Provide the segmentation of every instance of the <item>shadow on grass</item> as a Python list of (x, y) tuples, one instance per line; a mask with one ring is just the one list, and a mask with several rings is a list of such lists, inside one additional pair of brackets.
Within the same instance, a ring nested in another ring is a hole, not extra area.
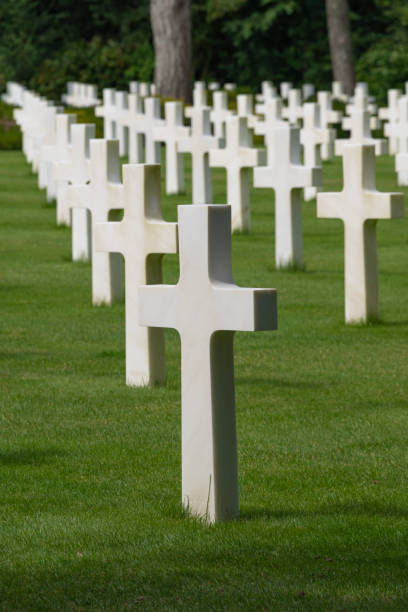
[[(275, 510), (264, 507), (246, 507), (240, 511), (239, 521), (272, 520), (298, 519), (324, 517), (335, 517), (341, 515), (365, 517), (372, 517), (397, 518), (408, 519), (408, 508), (404, 507), (397, 507), (393, 505), (388, 506), (374, 503), (371, 501), (363, 502), (353, 502), (342, 504), (335, 504), (310, 510), (298, 510), (287, 509)], [(373, 484), (373, 487), (378, 486)]]
[(0, 465), (16, 465), (14, 466), (23, 465), (42, 465), (50, 462), (58, 457), (65, 455), (66, 453), (57, 449), (20, 449), (7, 452), (0, 452)]

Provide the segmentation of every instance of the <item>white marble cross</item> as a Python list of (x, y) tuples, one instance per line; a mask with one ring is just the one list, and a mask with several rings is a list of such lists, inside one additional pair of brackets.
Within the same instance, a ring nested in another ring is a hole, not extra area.
[(129, 147), (128, 157), (130, 163), (142, 163), (144, 159), (144, 140), (143, 133), (145, 121), (145, 117), (143, 109), (143, 102), (144, 98), (138, 93), (130, 93), (127, 98), (128, 107), (122, 111), (121, 118), (122, 125), (126, 127), (128, 131)]
[(90, 182), (85, 185), (69, 185), (67, 199), (71, 207), (85, 208), (91, 212), (92, 232), (92, 303), (96, 305), (103, 304), (109, 304), (122, 297), (122, 260), (120, 254), (97, 252), (95, 248), (95, 228), (97, 223), (107, 222), (110, 211), (124, 209), (123, 188), (120, 178), (120, 167), (119, 144), (118, 140), (94, 139), (90, 142)]
[(398, 184), (404, 186), (408, 185), (408, 95), (407, 95), (400, 98), (399, 103), (399, 115), (396, 134), (398, 146), (398, 152), (395, 159), (395, 167), (398, 177)]
[(303, 112), (301, 96), (301, 91), (298, 89), (290, 89), (288, 96), (288, 106), (282, 108), (282, 116), (289, 121), (292, 125), (298, 125), (299, 121), (298, 120), (303, 118)]
[(239, 512), (233, 358), (233, 335), (235, 330), (251, 331), (276, 329), (276, 291), (272, 289), (249, 289), (234, 285), (232, 274), (230, 207), (220, 205), (178, 206), (180, 266), (180, 277), (177, 285), (161, 285), (140, 287), (140, 324), (152, 327), (170, 327), (178, 330), (181, 340), (182, 466), (182, 503), (193, 515), (205, 518), (209, 522), (234, 518)]
[(95, 116), (103, 118), (103, 125), (104, 137), (107, 139), (113, 139), (117, 137), (117, 123), (116, 125), (117, 117), (116, 94), (116, 90), (112, 88), (105, 88), (103, 91), (103, 104), (95, 108)]
[(192, 157), (192, 182), (193, 200), (194, 204), (205, 204), (212, 202), (212, 187), (211, 172), (209, 164), (209, 152), (211, 149), (218, 148), (223, 144), (222, 140), (212, 135), (210, 120), (210, 109), (207, 107), (191, 107), (191, 135), (187, 138), (179, 140), (179, 152), (184, 153), (191, 153)]
[(275, 264), (277, 268), (284, 268), (291, 265), (303, 267), (302, 221), (301, 216), (301, 188), (308, 186), (317, 186), (321, 184), (321, 168), (308, 167), (301, 164), (300, 155), (300, 144), (299, 127), (285, 125), (275, 128), (272, 140), (272, 146), (267, 148), (267, 166), (254, 168), (254, 186), (272, 188), (275, 192)]
[(184, 190), (184, 173), (183, 154), (179, 152), (178, 147), (179, 140), (188, 138), (190, 133), (189, 127), (184, 126), (183, 110), (183, 106), (181, 102), (165, 102), (165, 119), (164, 124), (155, 126), (154, 131), (154, 137), (157, 142), (164, 142), (166, 149), (166, 193), (171, 194), (182, 193)]
[(258, 117), (254, 114), (253, 109), (253, 96), (250, 94), (238, 94), (236, 98), (237, 108), (237, 115), (240, 117), (246, 117), (248, 122), (248, 127), (254, 128), (258, 121)]
[(341, 219), (344, 224), (344, 251), (345, 263), (344, 267), (345, 285), (345, 319), (347, 323), (365, 322), (372, 318), (378, 318), (378, 285), (376, 223), (378, 219), (403, 217), (403, 195), (398, 193), (382, 193), (377, 191), (375, 183), (375, 155), (374, 146), (362, 145), (346, 145), (343, 150), (343, 191), (335, 193), (320, 193), (317, 197), (317, 217), (322, 218), (332, 218)]
[(271, 81), (263, 81), (261, 84), (261, 93), (256, 95), (256, 99), (257, 101), (262, 103), (267, 101), (268, 99), (275, 98), (277, 95), (276, 89)]
[(292, 90), (293, 86), (291, 82), (281, 82), (280, 85), (280, 96), (282, 100), (286, 100), (288, 99), (290, 90)]
[(273, 141), (275, 133), (275, 128), (284, 126), (289, 124), (282, 118), (282, 100), (277, 97), (269, 100), (265, 103), (264, 113), (265, 119), (264, 121), (259, 121), (255, 124), (254, 129), (255, 134), (263, 136), (265, 145), (270, 150), (273, 146)]
[(231, 116), (232, 112), (228, 108), (228, 96), (226, 91), (214, 91), (213, 94), (213, 107), (210, 113), (210, 120), (213, 126), (213, 132), (216, 137), (221, 138), (225, 138), (225, 124), (227, 117)]
[(307, 100), (315, 95), (315, 88), (314, 84), (308, 83), (304, 83), (302, 86), (302, 98), (304, 101)]
[[(89, 211), (82, 208), (71, 208), (68, 199), (68, 185), (86, 185), (90, 180), (89, 144), (91, 139), (95, 137), (95, 124), (73, 124), (71, 130), (70, 160), (63, 162), (56, 162), (53, 166), (53, 174), (58, 183), (57, 194), (57, 223), (70, 223), (72, 231), (72, 261), (89, 261), (91, 257), (91, 220)], [(72, 222), (69, 221), (72, 215)]]
[(116, 109), (116, 132), (119, 143), (120, 156), (128, 156), (129, 152), (129, 128), (122, 119), (127, 116), (127, 112), (129, 108), (128, 92), (124, 91), (116, 91), (115, 97)]
[(335, 153), (337, 156), (342, 155), (345, 146), (349, 144), (359, 144), (374, 145), (376, 155), (382, 155), (387, 153), (387, 143), (385, 139), (376, 139), (371, 136), (370, 123), (370, 113), (358, 105), (350, 110), (350, 117), (345, 117), (342, 123), (343, 129), (351, 131), (350, 139), (335, 139)]
[(147, 97), (144, 102), (144, 115), (145, 119), (143, 132), (144, 136), (145, 152), (145, 163), (152, 164), (160, 163), (161, 159), (161, 148), (160, 143), (155, 138), (155, 129), (159, 126), (163, 125), (163, 120), (161, 119), (160, 98)]
[[(58, 185), (53, 173), (53, 164), (59, 161), (64, 162), (69, 161), (70, 157), (71, 129), (72, 125), (76, 122), (76, 114), (61, 113), (56, 115), (55, 143), (52, 145), (45, 145), (41, 148), (39, 170), (39, 187), (47, 189), (47, 199), (50, 201), (57, 197), (57, 193)], [(68, 226), (70, 223), (70, 218), (63, 220)], [(57, 223), (59, 223), (58, 214), (57, 215)]]
[(165, 358), (163, 329), (155, 328), (147, 328), (139, 325), (139, 304), (138, 289), (141, 285), (162, 283), (162, 254), (177, 252), (177, 223), (166, 223), (162, 218), (160, 198), (160, 165), (123, 165), (124, 204), (124, 217), (122, 221), (99, 223), (95, 225), (95, 234), (96, 250), (111, 253), (121, 253), (125, 260), (126, 347), (126, 380), (128, 385), (139, 386), (165, 382)]
[(390, 89), (387, 93), (388, 103), (387, 107), (379, 109), (379, 118), (385, 121), (384, 130), (385, 135), (388, 137), (388, 149), (390, 154), (395, 155), (398, 151), (398, 136), (396, 133), (398, 129), (399, 115), (399, 100), (401, 96), (401, 91), (397, 89)]
[(267, 163), (265, 151), (253, 147), (253, 139), (252, 134), (248, 128), (246, 117), (231, 116), (226, 121), (226, 146), (221, 149), (214, 149), (209, 152), (209, 162), (211, 167), (225, 167), (227, 175), (227, 204), (231, 205), (232, 225), (232, 230), (250, 230), (250, 168)]
[(346, 103), (349, 101), (349, 97), (345, 92), (343, 83), (339, 81), (334, 81), (332, 84), (332, 95), (334, 100), (337, 100), (341, 102)]
[[(340, 123), (342, 118), (342, 112), (340, 111), (333, 110), (332, 105), (332, 94), (328, 91), (319, 91), (317, 95), (317, 101), (320, 107), (320, 128), (329, 128), (331, 125)], [(334, 152), (334, 148), (333, 143), (329, 144), (322, 143), (321, 148), (321, 156), (323, 160), (327, 160), (332, 159)]]
[[(300, 132), (300, 140), (303, 147), (304, 156), (303, 157), (305, 165), (309, 167), (321, 166), (321, 160), (320, 147), (324, 144), (333, 150), (333, 145), (335, 137), (335, 131), (331, 129), (320, 127), (320, 108), (318, 104), (314, 103), (306, 103), (303, 108), (304, 118), (303, 123), (303, 127)], [(321, 191), (321, 186), (309, 186), (304, 188), (304, 197), (305, 201), (311, 201), (316, 195), (317, 191)]]
[(193, 106), (189, 106), (185, 108), (185, 117), (191, 118), (194, 109), (198, 108), (207, 107), (207, 92), (205, 82), (197, 81), (194, 86), (193, 93)]

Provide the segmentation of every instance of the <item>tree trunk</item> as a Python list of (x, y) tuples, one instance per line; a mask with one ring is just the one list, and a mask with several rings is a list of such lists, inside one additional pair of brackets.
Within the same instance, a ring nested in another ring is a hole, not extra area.
[(346, 93), (350, 95), (354, 92), (355, 78), (350, 29), (349, 12), (348, 0), (326, 0), (326, 11), (330, 50), (333, 73), (335, 81), (341, 81), (344, 85)]
[(158, 94), (166, 98), (182, 99), (186, 102), (191, 102), (192, 96), (192, 37), (191, 4), (190, 0), (151, 0), (150, 11), (155, 53), (155, 71), (154, 80)]

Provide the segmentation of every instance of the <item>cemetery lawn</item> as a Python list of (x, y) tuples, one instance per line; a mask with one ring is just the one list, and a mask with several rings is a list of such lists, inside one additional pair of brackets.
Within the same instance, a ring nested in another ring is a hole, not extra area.
[[(6, 611), (102, 610), (273, 611), (279, 610), (372, 611), (408, 610), (408, 450), (408, 219), (378, 222), (381, 322), (368, 326), (345, 326), (343, 311), (343, 231), (341, 221), (315, 219), (315, 202), (303, 204), (305, 271), (275, 272), (273, 258), (273, 204), (270, 190), (252, 191), (252, 233), (233, 236), (234, 278), (242, 286), (278, 288), (279, 327), (277, 332), (237, 333), (235, 343), (236, 391), (241, 516), (239, 520), (210, 527), (184, 516), (180, 503), (180, 344), (175, 330), (166, 331), (168, 378), (167, 388), (129, 388), (125, 387), (124, 336), (124, 305), (92, 308), (90, 298), (90, 265), (70, 262), (70, 229), (55, 226), (55, 207), (48, 205), (20, 152), (0, 152), (0, 389), (0, 467), (1, 489), (0, 530), (0, 609)], [(385, 191), (398, 191), (391, 157), (378, 159), (378, 187)], [(325, 190), (341, 189), (340, 160), (325, 165)], [(191, 194), (163, 198), (166, 219), (176, 219), (176, 204), (190, 202)], [(175, 255), (164, 258), (165, 282), (176, 282), (178, 271)], [(215, 202), (225, 202), (224, 172), (215, 172)]]

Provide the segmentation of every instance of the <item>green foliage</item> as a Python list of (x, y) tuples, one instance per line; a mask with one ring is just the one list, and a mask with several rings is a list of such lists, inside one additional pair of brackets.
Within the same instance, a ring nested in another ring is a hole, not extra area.
[(382, 33), (370, 34), (367, 38), (367, 47), (361, 50), (356, 63), (356, 75), (358, 80), (364, 80), (369, 83), (370, 89), (380, 102), (385, 103), (387, 89), (392, 88), (403, 89), (404, 82), (408, 80), (408, 6), (405, 0), (377, 0), (376, 7), (381, 16), (380, 25)]
[[(101, 88), (107, 86), (125, 88), (130, 80), (152, 80), (154, 60), (148, 0), (82, 0), (55, 0), (46, 4), (40, 0), (1, 0), (0, 5), (0, 23), (5, 24), (0, 31), (0, 91), (8, 80), (15, 80), (30, 87), (51, 98), (58, 99), (66, 89), (66, 81), (73, 80), (96, 83)], [(192, 0), (194, 63), (194, 78), (236, 82), (240, 86), (255, 91), (262, 80), (290, 81), (295, 85), (311, 81), (320, 89), (329, 87), (332, 79), (324, 2), (319, 0)], [(373, 93), (383, 102), (388, 87), (400, 87), (407, 78), (408, 32), (408, 5), (405, 0), (349, 0), (353, 45), (358, 80), (368, 80)]]

